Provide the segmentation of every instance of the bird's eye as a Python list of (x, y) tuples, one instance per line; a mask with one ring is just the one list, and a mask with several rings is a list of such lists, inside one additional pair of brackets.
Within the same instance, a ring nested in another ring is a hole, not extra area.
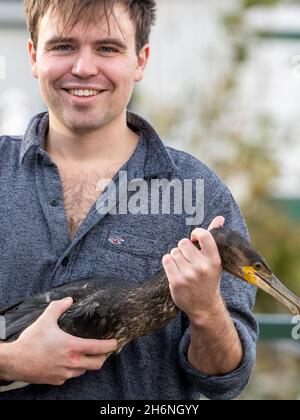
[(260, 262), (255, 262), (257, 263), (253, 264), (253, 268), (258, 271), (260, 270), (264, 267), (262, 263)]

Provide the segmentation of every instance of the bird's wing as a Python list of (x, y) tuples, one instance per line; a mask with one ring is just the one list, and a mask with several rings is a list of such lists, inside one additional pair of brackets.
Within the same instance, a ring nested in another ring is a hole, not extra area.
[(114, 294), (114, 290), (121, 288), (121, 280), (102, 278), (97, 278), (70, 282), (51, 289), (47, 292), (39, 294), (0, 310), (0, 340), (13, 341), (28, 327), (39, 318), (48, 306), (50, 302), (62, 299), (71, 296), (75, 302), (81, 301), (97, 292), (101, 299), (101, 292), (110, 289), (112, 297)]
[[(99, 301), (96, 301), (94, 295), (88, 297), (77, 302), (73, 305), (63, 314), (58, 323), (59, 327), (69, 334), (83, 338), (98, 338), (96, 339), (104, 338), (105, 334), (105, 330), (100, 327), (101, 323), (97, 311), (100, 305)], [(99, 292), (98, 295), (102, 295)]]
[(4, 326), (1, 329), (0, 336), (0, 340), (7, 341), (13, 341), (17, 339), (20, 334), (40, 317), (47, 307), (48, 303), (41, 305), (36, 309), (30, 311), (22, 312), (9, 313), (5, 315), (0, 316), (0, 324)]
[(101, 339), (112, 338), (114, 334), (114, 324), (117, 320), (115, 308), (117, 306), (126, 298), (129, 289), (125, 287), (116, 287), (112, 285), (111, 286), (96, 290), (95, 292), (80, 300), (71, 306), (62, 316), (59, 320), (59, 325), (65, 332), (79, 337), (93, 339)]

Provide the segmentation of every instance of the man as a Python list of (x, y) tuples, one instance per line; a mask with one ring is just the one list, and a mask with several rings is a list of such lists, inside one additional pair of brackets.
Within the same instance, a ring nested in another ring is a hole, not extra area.
[[(165, 147), (152, 127), (140, 117), (126, 111), (135, 83), (141, 81), (149, 56), (149, 33), (155, 18), (155, 0), (90, 1), (78, 0), (25, 0), (25, 9), (31, 37), (29, 48), (33, 76), (38, 79), (41, 93), (50, 112), (34, 117), (23, 137), (2, 137), (0, 141), (1, 208), (0, 223), (1, 253), (0, 286), (1, 305), (10, 304), (24, 297), (73, 280), (99, 276), (116, 277), (134, 283), (152, 276), (163, 266), (167, 274), (173, 299), (182, 312), (173, 322), (158, 332), (139, 339), (126, 346), (120, 354), (109, 356), (116, 348), (116, 340), (87, 340), (69, 336), (58, 328), (57, 320), (73, 302), (69, 299), (52, 303), (38, 321), (25, 331), (15, 343), (0, 343), (0, 379), (25, 381), (34, 385), (2, 394), (2, 399), (198, 399), (202, 393), (209, 398), (227, 399), (236, 397), (248, 382), (255, 359), (256, 324), (251, 314), (255, 292), (253, 288), (225, 274), (221, 285), (221, 262), (215, 242), (208, 230), (224, 223), (246, 235), (246, 228), (239, 210), (227, 188), (205, 165), (187, 154)], [(152, 180), (204, 180), (204, 221), (194, 230), (186, 222), (186, 214), (142, 214), (101, 212), (101, 195), (106, 184), (102, 180), (112, 180), (119, 186), (121, 169), (126, 172), (129, 181), (141, 178), (150, 185)], [(195, 248), (191, 241), (200, 242), (201, 252)]]

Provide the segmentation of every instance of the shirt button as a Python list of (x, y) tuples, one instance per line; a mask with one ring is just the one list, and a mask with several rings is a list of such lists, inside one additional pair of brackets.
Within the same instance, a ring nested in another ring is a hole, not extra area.
[(56, 199), (52, 199), (50, 202), (50, 205), (53, 207), (57, 207), (58, 205), (58, 201)]
[(67, 266), (69, 262), (69, 258), (67, 257), (65, 257), (62, 261), (61, 265), (64, 267), (66, 267)]

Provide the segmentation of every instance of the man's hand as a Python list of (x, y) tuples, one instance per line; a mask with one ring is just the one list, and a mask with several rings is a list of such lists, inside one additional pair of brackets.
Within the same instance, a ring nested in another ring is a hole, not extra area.
[(37, 321), (24, 331), (20, 337), (14, 343), (2, 343), (0, 346), (0, 379), (8, 381), (22, 381), (35, 384), (62, 385), (66, 380), (80, 376), (89, 370), (97, 370), (101, 368), (109, 355), (117, 349), (117, 341), (113, 339), (111, 340), (91, 340), (78, 338), (65, 333), (58, 326), (57, 322), (61, 315), (73, 304), (71, 297), (60, 301), (52, 302), (43, 314)]
[[(169, 256), (164, 257), (163, 264), (168, 277), (172, 296), (175, 304), (189, 316), (191, 338), (187, 356), (188, 360), (193, 367), (208, 375), (225, 375), (233, 371), (240, 365), (243, 355), (243, 349), (238, 333), (221, 297), (220, 288), (222, 269), (220, 256), (215, 242), (209, 230), (222, 226), (225, 220), (221, 216), (214, 219), (207, 231), (202, 229), (197, 229), (192, 232), (191, 241), (186, 239), (179, 242), (178, 248), (173, 249)], [(201, 251), (197, 250), (193, 243), (199, 241)]]
[[(220, 290), (220, 286), (222, 271), (221, 261), (217, 246), (209, 230), (223, 225), (226, 219), (220, 216), (214, 219), (207, 230), (201, 229), (195, 229), (191, 235), (191, 240), (185, 239), (180, 241), (177, 248), (172, 249), (169, 255), (164, 256), (163, 261), (163, 265), (169, 281), (171, 294), (174, 302), (179, 309), (186, 313), (190, 320), (196, 324), (220, 306), (223, 306)], [(201, 251), (196, 248), (193, 243), (198, 241), (201, 249)]]

